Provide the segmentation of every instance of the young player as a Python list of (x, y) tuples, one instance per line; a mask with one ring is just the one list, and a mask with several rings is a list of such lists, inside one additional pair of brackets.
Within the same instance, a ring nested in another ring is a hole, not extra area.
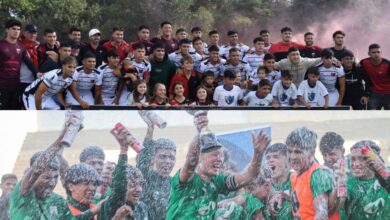
[(322, 49), (318, 46), (314, 45), (314, 35), (312, 32), (308, 32), (304, 34), (304, 37), (305, 47), (300, 49), (300, 53), (302, 57), (312, 58), (316, 58), (321, 57), (321, 53)]
[(188, 39), (188, 34), (184, 28), (179, 28), (178, 30), (177, 28), (176, 34), (176, 38), (179, 42), (184, 39)]
[(244, 56), (243, 61), (248, 63), (251, 68), (251, 72), (255, 71), (259, 66), (263, 65), (263, 61), (265, 53), (264, 52), (264, 45), (265, 47), (264, 40), (260, 37), (258, 37), (253, 40), (254, 48), (255, 49), (253, 53), (249, 53)]
[(247, 106), (252, 107), (260, 107), (271, 106), (273, 101), (273, 97), (270, 93), (272, 88), (270, 83), (269, 80), (265, 79), (259, 82), (257, 91), (252, 91), (247, 94), (243, 99), (244, 102)]
[(213, 31), (210, 31), (208, 35), (209, 39), (208, 45), (206, 46), (205, 47), (205, 54), (207, 55), (209, 52), (209, 48), (213, 45), (218, 47), (219, 50), (220, 48), (219, 41), (220, 39), (219, 32), (215, 30), (211, 30)]
[(269, 53), (273, 54), (275, 57), (276, 61), (279, 61), (288, 57), (289, 52), (289, 48), (294, 47), (303, 48), (304, 46), (296, 42), (294, 42), (292, 41), (293, 33), (292, 29), (289, 27), (285, 27), (281, 29), (281, 36), (282, 40), (281, 42), (272, 44), (272, 45), (269, 50)]
[(224, 73), (224, 84), (217, 87), (214, 92), (213, 99), (215, 105), (219, 106), (228, 107), (232, 107), (236, 106), (241, 105), (243, 97), (243, 93), (240, 87), (234, 85), (235, 79), (235, 73), (231, 70), (226, 70)]
[(172, 36), (172, 23), (168, 22), (170, 21), (165, 21), (160, 24), (160, 29), (161, 35), (162, 36), (153, 38), (151, 41), (154, 44), (162, 44), (165, 51), (168, 54), (175, 52), (177, 49), (178, 51), (178, 40), (174, 39)]
[[(208, 58), (208, 56), (205, 52), (205, 44), (201, 37), (196, 37), (192, 39), (193, 52), (199, 53), (197, 54), (201, 55), (202, 59), (198, 61), (200, 62)], [(199, 66), (200, 66), (200, 64), (196, 65)]]
[(339, 30), (335, 32), (334, 32), (332, 36), (333, 38), (334, 43), (334, 47), (329, 48), (333, 51), (335, 57), (339, 60), (341, 60), (341, 55), (345, 52), (346, 48), (345, 44), (344, 43), (344, 39), (346, 35), (343, 31)]
[(134, 41), (132, 41), (129, 45), (132, 53), (133, 47), (136, 44), (143, 44), (145, 47), (146, 52), (146, 56), (148, 56), (152, 53), (151, 48), (153, 44), (149, 39), (150, 33), (150, 29), (149, 27), (145, 25), (142, 25), (138, 27), (138, 29), (137, 33), (138, 39)]
[(319, 80), (320, 74), (317, 68), (313, 67), (308, 70), (308, 79), (303, 81), (299, 86), (297, 96), (298, 96), (298, 100), (306, 107), (310, 109), (313, 106), (321, 106), (322, 98), (325, 99), (325, 103), (322, 107), (327, 108), (329, 105), (329, 98), (328, 93), (326, 88)]
[(179, 41), (179, 51), (175, 52), (172, 53), (168, 55), (171, 62), (175, 63), (177, 67), (180, 67), (181, 65), (181, 61), (183, 58), (183, 56), (188, 55), (193, 59), (195, 65), (196, 64), (199, 66), (194, 66), (194, 69), (199, 69), (200, 62), (202, 59), (201, 55), (195, 52), (190, 52), (191, 42), (191, 41), (185, 38)]
[(227, 70), (231, 70), (235, 71), (240, 72), (241, 76), (241, 82), (247, 81), (248, 78), (251, 74), (251, 70), (249, 64), (245, 62), (240, 59), (240, 53), (239, 49), (235, 48), (231, 48), (229, 51), (229, 58), (227, 62), (223, 66), (223, 72)]
[(101, 100), (99, 100), (99, 103), (103, 103), (105, 105), (118, 105), (120, 96), (118, 95), (117, 90), (119, 85), (120, 77), (119, 77), (114, 73), (115, 71), (119, 66), (120, 58), (118, 52), (114, 50), (107, 52), (107, 59), (108, 63), (98, 67), (98, 71), (101, 73), (102, 81), (102, 91)]
[(129, 46), (125, 40), (124, 42), (124, 29), (121, 27), (114, 27), (112, 30), (111, 40), (104, 43), (103, 45), (103, 49), (107, 52), (112, 50), (116, 50), (118, 53), (121, 61), (127, 57), (130, 49), (129, 50)]
[(146, 48), (145, 45), (141, 44), (133, 44), (132, 48), (133, 50), (133, 56), (131, 59), (133, 66), (136, 68), (137, 72), (137, 79), (146, 80), (148, 83), (149, 77), (150, 79), (151, 66), (150, 62), (145, 59), (146, 52)]
[(204, 75), (206, 72), (210, 71), (214, 73), (215, 83), (217, 85), (221, 84), (223, 80), (223, 74), (222, 69), (223, 71), (223, 66), (226, 62), (226, 60), (221, 58), (219, 55), (219, 50), (218, 46), (214, 45), (210, 45), (208, 49), (209, 58), (201, 62), (200, 68), (200, 72)]
[(267, 73), (268, 69), (264, 66), (259, 66), (251, 75), (248, 82), (248, 88), (252, 91), (258, 90), (257, 89), (258, 85), (261, 80), (265, 79), (269, 80), (267, 78)]
[(242, 59), (249, 50), (250, 48), (246, 45), (240, 42), (239, 41), (238, 32), (234, 30), (229, 30), (231, 31), (228, 31), (227, 35), (229, 39), (229, 43), (225, 45), (223, 45), (220, 49), (220, 56), (226, 59), (230, 59), (230, 51), (232, 48), (236, 48), (238, 50), (239, 54), (239, 59), (242, 60)]
[(214, 73), (210, 71), (206, 71), (203, 77), (203, 79), (201, 85), (203, 85), (205, 88), (207, 92), (207, 97), (208, 97), (210, 101), (212, 101), (216, 83), (215, 82)]
[[(321, 52), (321, 56), (323, 64), (318, 67), (320, 73), (320, 77), (319, 79), (324, 85), (327, 89), (329, 96), (329, 106), (336, 106), (341, 105), (345, 92), (345, 75), (344, 71), (342, 67), (337, 67), (333, 62), (333, 52), (329, 49), (325, 49)], [(335, 87), (338, 86), (338, 88)]]
[[(69, 103), (64, 102), (63, 93), (73, 82), (73, 76), (75, 73), (77, 61), (74, 57), (68, 56), (63, 60), (62, 69), (56, 69), (46, 73), (41, 77), (29, 85), (24, 92), (23, 96), (23, 100), (26, 110), (35, 110), (50, 109), (57, 110), (62, 107), (66, 108), (69, 107)], [(56, 96), (59, 103), (54, 102), (53, 96)]]
[(266, 68), (267, 69), (266, 76), (267, 79), (270, 80), (270, 81), (273, 86), (275, 82), (280, 79), (281, 72), (279, 70), (275, 69), (275, 57), (271, 54), (265, 54), (264, 59), (264, 65)]
[(259, 36), (263, 39), (265, 44), (264, 47), (264, 53), (268, 53), (269, 49), (271, 48), (272, 44), (270, 41), (270, 32), (266, 29), (264, 29), (260, 31)]
[(285, 70), (281, 72), (281, 79), (276, 82), (273, 87), (271, 93), (274, 99), (273, 106), (273, 107), (286, 106), (298, 107), (297, 100), (297, 94), (298, 92), (296, 87), (292, 82), (292, 76), (288, 70)]
[[(87, 53), (83, 59), (83, 66), (76, 69), (77, 71), (73, 76), (73, 81), (70, 87), (70, 92), (67, 92), (66, 98), (66, 102), (68, 102), (74, 105), (80, 105), (84, 109), (88, 109), (89, 105), (100, 104), (98, 101), (101, 100), (102, 79), (101, 74), (98, 70), (95, 69), (96, 64), (96, 60), (95, 56), (91, 53)], [(91, 92), (94, 88), (94, 94)]]

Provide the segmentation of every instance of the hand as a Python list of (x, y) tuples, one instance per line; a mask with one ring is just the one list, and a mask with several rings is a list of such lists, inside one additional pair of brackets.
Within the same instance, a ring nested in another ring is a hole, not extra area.
[(67, 109), (71, 107), (71, 103), (66, 103), (62, 106), (66, 109)]
[(79, 103), (82, 108), (85, 109), (89, 109), (89, 104), (86, 102), (82, 100), (81, 101), (80, 103)]
[(230, 199), (226, 199), (224, 200), (223, 200), (219, 202), (218, 202), (217, 206), (219, 207), (217, 208), (227, 208), (231, 202), (231, 200)]
[(273, 109), (274, 108), (278, 108), (279, 106), (279, 104), (275, 102), (272, 104)]
[(311, 109), (311, 105), (309, 103), (305, 103), (305, 107), (309, 109)]
[(121, 147), (121, 151), (127, 152), (128, 150), (128, 144), (132, 145), (130, 144), (132, 143), (128, 143), (128, 136), (131, 135), (129, 131), (126, 127), (122, 126), (119, 129), (115, 128), (111, 130), (111, 134), (112, 133), (119, 143)]
[(138, 103), (133, 104), (138, 108), (141, 109), (142, 108), (142, 104), (137, 102)]
[(268, 207), (269, 212), (273, 215), (277, 215), (278, 213), (278, 209), (279, 211), (282, 207), (283, 197), (284, 199), (285, 195), (283, 192), (275, 192), (272, 196), (270, 200), (269, 200), (267, 205)]
[(329, 104), (325, 104), (324, 107), (324, 109), (328, 109), (329, 108)]
[(38, 72), (37, 74), (37, 78), (41, 78), (44, 74), (45, 73)]
[(92, 211), (93, 215), (97, 215), (100, 209), (103, 205), (104, 203), (108, 198), (108, 197), (104, 199), (99, 202), (94, 208), (90, 209)]
[(139, 113), (141, 117), (150, 129), (150, 127), (151, 127), (155, 127), (154, 126), (153, 122), (149, 119), (150, 118), (146, 116), (147, 112), (148, 111), (142, 110), (144, 111), (139, 111)]
[(119, 105), (119, 97), (115, 97), (112, 103), (112, 104), (117, 105)]
[(52, 51), (47, 51), (46, 53), (48, 56), (48, 58), (55, 62), (58, 62), (59, 56), (56, 52)]
[(260, 134), (254, 135), (256, 134), (252, 133), (252, 141), (255, 154), (259, 155), (263, 155), (264, 152), (266, 148), (269, 144), (270, 143), (270, 139), (264, 134), (262, 130), (258, 133)]
[(126, 220), (124, 219), (128, 216), (132, 216), (133, 215), (131, 207), (127, 205), (124, 205), (117, 209), (117, 211), (115, 213), (114, 218), (113, 216), (112, 220)]
[(365, 105), (369, 104), (368, 103), (369, 98), (367, 96), (363, 96), (360, 100), (361, 104)]
[(207, 113), (208, 112), (204, 111), (199, 114), (194, 116), (194, 124), (198, 130), (200, 132), (203, 128), (207, 127), (209, 122), (208, 118)]
[(296, 102), (291, 106), (294, 108), (298, 108), (299, 107), (297, 103)]

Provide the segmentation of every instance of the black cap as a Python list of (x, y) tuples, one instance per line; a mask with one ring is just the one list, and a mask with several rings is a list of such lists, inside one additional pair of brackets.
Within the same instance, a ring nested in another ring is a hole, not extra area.
[(32, 24), (29, 24), (25, 26), (24, 31), (34, 33), (38, 32), (37, 31), (37, 27), (36, 26)]
[(81, 46), (80, 42), (79, 41), (71, 40), (73, 41), (69, 41), (69, 46), (70, 44), (71, 48), (80, 48)]
[(341, 55), (341, 59), (345, 57), (354, 57), (354, 55), (352, 51), (346, 49)]

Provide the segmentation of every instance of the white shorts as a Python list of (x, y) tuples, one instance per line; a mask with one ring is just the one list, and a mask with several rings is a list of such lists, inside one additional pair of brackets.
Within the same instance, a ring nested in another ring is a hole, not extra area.
[[(80, 98), (84, 101), (88, 103), (90, 105), (94, 105), (95, 103), (95, 101), (92, 92), (79, 92)], [(79, 105), (79, 104), (75, 98), (72, 95), (70, 91), (67, 91), (66, 98), (66, 103), (69, 103), (73, 105)]]
[[(60, 108), (60, 107), (54, 100), (51, 96), (42, 96), (42, 105), (41, 105), (43, 110), (59, 110)], [(35, 96), (31, 94), (28, 95), (28, 98), (24, 93), (23, 96), (23, 101), (24, 105), (27, 110), (36, 110), (35, 100)]]

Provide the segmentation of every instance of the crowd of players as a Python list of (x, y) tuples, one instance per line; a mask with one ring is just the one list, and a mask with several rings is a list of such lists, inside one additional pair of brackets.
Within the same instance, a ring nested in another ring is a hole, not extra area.
[[(0, 219), (134, 219), (138, 220), (183, 219), (314, 219), (369, 219), (384, 220), (390, 218), (390, 172), (380, 155), (381, 148), (371, 140), (364, 140), (356, 142), (346, 156), (343, 137), (335, 132), (328, 132), (321, 138), (319, 147), (325, 163), (321, 166), (315, 157), (317, 133), (305, 127), (294, 129), (287, 137), (285, 143), (270, 143), (269, 137), (262, 133), (252, 135), (253, 157), (244, 172), (237, 172), (234, 162), (229, 159), (229, 154), (208, 127), (207, 113), (202, 112), (194, 115), (194, 123), (198, 131), (190, 142), (184, 165), (171, 177), (176, 160), (176, 144), (168, 138), (153, 139), (154, 123), (147, 118), (143, 117), (148, 127), (142, 149), (124, 126), (111, 131), (118, 141), (120, 152), (117, 163), (105, 161), (104, 151), (98, 146), (85, 147), (80, 154), (80, 163), (69, 166), (62, 154), (67, 146), (61, 141), (71, 126), (81, 126), (75, 118), (69, 119), (59, 138), (45, 150), (34, 154), (20, 182), (14, 174), (7, 174), (2, 177), (0, 185), (3, 193), (0, 199)], [(136, 166), (128, 164), (129, 145), (137, 151)], [(53, 192), (59, 180), (66, 192), (66, 199)]]
[(5, 23), (6, 36), (0, 43), (0, 109), (63, 109), (73, 105), (79, 105), (86, 110), (92, 105), (127, 105), (140, 107), (151, 106), (214, 106), (229, 107), (240, 106), (307, 107), (320, 106), (324, 107), (346, 105), (356, 109), (390, 109), (390, 74), (389, 61), (383, 58), (380, 45), (374, 43), (368, 46), (369, 57), (358, 62), (353, 52), (344, 45), (345, 32), (335, 31), (333, 35), (334, 46), (324, 49), (314, 44), (315, 34), (308, 31), (304, 36), (304, 45), (293, 41), (293, 30), (288, 27), (281, 28), (281, 42), (271, 43), (270, 32), (264, 29), (254, 38), (252, 47), (239, 41), (239, 32), (232, 30), (227, 33), (228, 41), (225, 45), (219, 42), (220, 34), (216, 29), (209, 32), (207, 41), (200, 27), (193, 27), (190, 35), (182, 28), (177, 29), (175, 38), (172, 33), (174, 26), (169, 22), (161, 22), (158, 36), (150, 39), (150, 27), (140, 26), (137, 33), (138, 39), (127, 43), (124, 39), (124, 29), (114, 26), (110, 40), (101, 40), (102, 33), (95, 27), (88, 32), (89, 41), (85, 42), (81, 41), (81, 30), (75, 27), (69, 30), (69, 39), (57, 39), (55, 30), (48, 28), (43, 31), (43, 42), (37, 43), (38, 28), (31, 24), (23, 26), (18, 20), (10, 20)]

